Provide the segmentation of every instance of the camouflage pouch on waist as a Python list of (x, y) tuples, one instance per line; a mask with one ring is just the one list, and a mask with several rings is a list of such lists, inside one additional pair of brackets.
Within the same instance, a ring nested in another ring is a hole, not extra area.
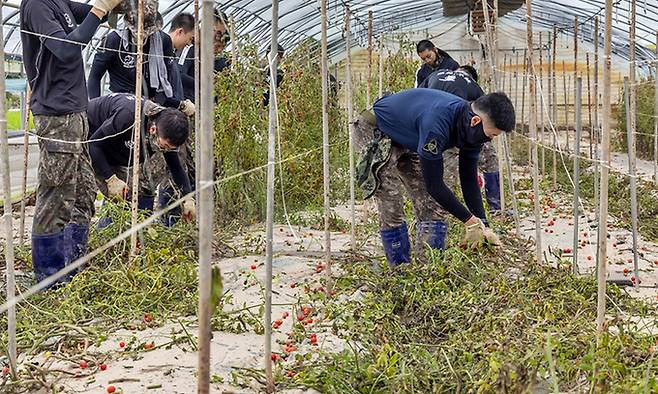
[(359, 160), (357, 166), (357, 172), (356, 177), (357, 183), (364, 193), (364, 200), (372, 197), (381, 184), (379, 173), (381, 169), (390, 159), (392, 147), (391, 139), (383, 135), (381, 138), (375, 139), (363, 147), (359, 155)]

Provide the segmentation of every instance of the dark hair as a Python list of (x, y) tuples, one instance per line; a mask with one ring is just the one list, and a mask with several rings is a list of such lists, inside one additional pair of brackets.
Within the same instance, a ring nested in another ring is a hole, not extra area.
[(195, 24), (194, 16), (192, 14), (183, 12), (178, 14), (172, 18), (171, 23), (170, 32), (181, 28), (187, 33), (194, 30)]
[(189, 121), (186, 115), (179, 110), (172, 108), (165, 108), (155, 117), (154, 122), (157, 128), (158, 135), (173, 145), (180, 146), (187, 140), (189, 133)]
[(417, 48), (417, 53), (419, 53), (423, 52), (426, 50), (431, 50), (436, 48), (434, 44), (429, 40), (422, 40), (417, 43), (416, 50)]
[(228, 22), (229, 20), (224, 12), (218, 9), (215, 9), (214, 12), (215, 23), (219, 23), (220, 22), (224, 24), (224, 25), (228, 25)]
[(515, 111), (513, 104), (506, 94), (502, 92), (495, 92), (490, 94), (482, 96), (474, 101), (473, 105), (475, 106), (476, 110), (480, 110), (489, 117), (497, 128), (506, 132), (510, 132), (514, 129), (516, 124)]
[(465, 71), (466, 71), (477, 84), (478, 81), (478, 74), (475, 68), (470, 65), (463, 65), (458, 68)]

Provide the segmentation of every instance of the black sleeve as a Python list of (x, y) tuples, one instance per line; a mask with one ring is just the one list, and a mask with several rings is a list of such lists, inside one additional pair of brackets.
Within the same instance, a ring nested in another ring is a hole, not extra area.
[(93, 168), (95, 173), (103, 177), (103, 179), (108, 179), (114, 174), (105, 154), (103, 147), (112, 147), (113, 144), (121, 143), (131, 136), (132, 132), (132, 126), (134, 118), (131, 119), (132, 114), (128, 111), (119, 111), (112, 116), (104, 121), (99, 128), (92, 133), (89, 139), (95, 140), (110, 136), (114, 137), (101, 141), (89, 142), (89, 151)]
[(472, 150), (460, 149), (459, 156), (459, 173), (462, 193), (467, 206), (474, 215), (486, 222), (486, 216), (483, 205), (480, 187), (479, 187), (477, 179), (477, 168), (479, 157), (479, 150)]
[(120, 44), (120, 38), (118, 34), (113, 31), (104, 38), (102, 46), (108, 49), (105, 50), (98, 50), (94, 57), (88, 80), (88, 92), (89, 100), (100, 96), (102, 88), (101, 84), (102, 78), (109, 69), (117, 53), (114, 49), (118, 49)]
[(421, 168), (426, 187), (429, 194), (445, 209), (451, 214), (463, 222), (468, 221), (472, 215), (467, 208), (463, 206), (455, 196), (453, 192), (447, 187), (443, 179), (443, 159), (440, 157), (435, 160), (420, 159)]
[(191, 188), (189, 178), (181, 165), (180, 160), (178, 153), (179, 152), (172, 151), (168, 152), (164, 152), (164, 157), (168, 167), (173, 180), (177, 187), (181, 190), (183, 194), (187, 194), (191, 192)]
[(82, 23), (91, 10), (93, 5), (87, 4), (77, 2), (69, 1), (68, 4), (73, 14), (74, 18), (78, 24)]
[[(44, 44), (53, 54), (56, 57), (63, 62), (70, 62), (79, 61), (81, 54), (81, 46), (75, 43), (87, 44), (93, 36), (101, 21), (95, 14), (88, 13), (83, 22), (74, 30), (67, 35), (63, 29), (49, 34), (56, 39), (43, 39)], [(74, 41), (74, 43), (67, 41)]]

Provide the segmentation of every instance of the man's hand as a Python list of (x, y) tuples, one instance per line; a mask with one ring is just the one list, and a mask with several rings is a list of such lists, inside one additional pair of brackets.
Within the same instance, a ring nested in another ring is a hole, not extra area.
[[(92, 11), (100, 18), (104, 17), (104, 15), (110, 12), (122, 2), (122, 0), (96, 0), (93, 6)], [(98, 13), (94, 12), (94, 9), (101, 11), (104, 14), (98, 15)]]
[(181, 101), (178, 109), (186, 115), (186, 116), (190, 117), (195, 115), (195, 105), (188, 99)]
[(120, 179), (114, 174), (110, 178), (106, 180), (106, 183), (108, 190), (109, 197), (117, 199), (125, 199), (128, 192), (128, 185), (124, 181)]
[(501, 242), (498, 236), (489, 228), (486, 227), (480, 218), (473, 217), (466, 222), (466, 231), (464, 236), (459, 245), (464, 248), (477, 248), (485, 241), (486, 241), (495, 246), (500, 246)]
[(181, 208), (183, 220), (188, 221), (194, 221), (196, 218), (196, 216), (195, 201), (193, 197), (187, 197), (182, 204), (182, 208)]

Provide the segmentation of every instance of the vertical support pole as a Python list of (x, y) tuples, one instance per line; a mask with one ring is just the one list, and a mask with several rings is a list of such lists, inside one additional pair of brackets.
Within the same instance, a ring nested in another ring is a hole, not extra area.
[(351, 12), (349, 8), (345, 6), (345, 29), (346, 51), (346, 92), (348, 125), (349, 143), (349, 162), (350, 184), (350, 241), (352, 252), (356, 252), (356, 242), (355, 229), (356, 225), (355, 208), (355, 173), (354, 150), (354, 123), (353, 97), (352, 74), (351, 39), (351, 29), (350, 24)]
[(383, 93), (384, 75), (384, 37), (383, 33), (380, 34), (379, 51), (379, 61), (378, 90), (378, 98), (381, 98)]
[[(519, 65), (519, 52), (521, 51), (516, 51), (515, 58), (514, 79), (515, 79), (514, 96), (514, 103), (515, 111), (518, 107), (519, 101), (518, 95), (519, 97), (519, 71), (518, 73)], [(522, 118), (519, 123), (519, 121), (517, 118), (517, 123), (523, 124), (523, 120)]]
[[(601, 135), (599, 116), (599, 89), (600, 85), (599, 74), (599, 19), (597, 15), (594, 20), (594, 67), (593, 78), (595, 82), (594, 85), (594, 98), (593, 96), (594, 114), (593, 120), (595, 129), (594, 136), (594, 152), (595, 156), (594, 167), (594, 201), (599, 201), (599, 171), (600, 167), (599, 162), (600, 156), (599, 147), (599, 143)], [(595, 210), (596, 223), (599, 223), (599, 210)], [(598, 253), (597, 255), (597, 265), (598, 263)]]
[(532, 12), (532, 0), (526, 0), (527, 18), (527, 37), (529, 80), (529, 105), (530, 109), (529, 114), (530, 115), (529, 128), (530, 138), (532, 143), (531, 156), (533, 183), (535, 224), (536, 248), (536, 257), (538, 265), (542, 263), (542, 241), (541, 222), (539, 184), (538, 165), (537, 132), (536, 109), (536, 91), (534, 70), (533, 63), (533, 35)]
[(564, 106), (565, 124), (565, 134), (566, 146), (565, 148), (567, 152), (570, 151), (569, 134), (569, 97), (567, 85), (566, 64), (564, 60), (562, 62), (562, 69), (563, 91)]
[[(655, 83), (655, 96), (654, 119), (654, 181), (658, 186), (658, 60), (655, 61), (655, 66), (656, 70)], [(656, 58), (658, 59), (658, 32), (656, 34)]]
[[(133, 134), (133, 150), (132, 173), (131, 222), (131, 226), (134, 227), (138, 224), (138, 205), (140, 166), (141, 129), (142, 125), (142, 99), (143, 57), (144, 27), (144, 0), (138, 0), (138, 20), (136, 53), (135, 76), (135, 108)], [(135, 255), (137, 251), (138, 233), (134, 232), (131, 236), (131, 244), (130, 253), (131, 257)]]
[[(198, 394), (209, 394), (210, 368), (211, 318), (212, 312), (210, 308), (212, 285), (212, 247), (214, 216), (214, 188), (213, 181), (214, 163), (213, 159), (214, 119), (212, 108), (214, 108), (213, 92), (214, 68), (213, 60), (214, 22), (214, 4), (212, 0), (202, 0), (201, 4), (202, 20), (200, 24), (199, 60), (200, 66), (199, 92), (200, 98), (200, 123), (201, 129), (196, 131), (200, 141), (198, 162), (200, 172), (198, 173), (200, 189), (198, 193), (199, 197), (199, 302), (198, 312), (199, 316), (198, 340), (199, 344), (198, 367)], [(267, 189), (273, 193), (274, 188), (272, 187)], [(273, 24), (277, 23), (275, 17)]]
[[(278, 126), (277, 119), (276, 78), (270, 78), (270, 91), (274, 97), (269, 102), (268, 154), (267, 179), (268, 186), (267, 190), (266, 213), (266, 269), (264, 326), (265, 330), (265, 355), (264, 359), (266, 374), (266, 391), (271, 394), (274, 390), (274, 383), (272, 361), (271, 357), (272, 351), (272, 279), (274, 219), (275, 161), (276, 154), (275, 149), (277, 130)], [(277, 66), (278, 22), (278, 0), (272, 0), (272, 10), (271, 41), (268, 61), (270, 75), (276, 75)]]
[(586, 54), (586, 62), (587, 84), (587, 103), (588, 113), (589, 135), (589, 155), (590, 159), (593, 158), (593, 127), (592, 112), (591, 91), (591, 87), (590, 76), (591, 72), (590, 61), (590, 54), (588, 51)]
[(546, 114), (549, 126), (550, 134), (552, 137), (552, 171), (553, 189), (556, 189), (557, 175), (557, 163), (556, 144), (557, 140), (555, 135), (553, 132), (554, 128), (553, 127), (556, 123), (554, 112), (555, 103), (554, 100), (554, 84), (553, 86), (554, 64), (553, 55), (551, 50), (552, 44), (555, 39), (552, 32), (548, 32), (547, 63), (547, 99)]
[[(15, 278), (14, 255), (12, 213), (11, 186), (11, 177), (9, 159), (9, 151), (6, 112), (6, 89), (5, 74), (4, 29), (0, 29), (0, 73), (0, 161), (2, 168), (2, 172), (4, 208), (3, 214), (6, 246), (5, 247), (6, 273), (6, 295), (8, 303), (15, 298)], [(9, 363), (12, 376), (16, 378), (16, 359), (17, 355), (16, 344), (16, 323), (15, 306), (10, 306), (7, 311), (8, 339), (7, 347), (9, 359)], [(0, 20), (2, 20), (2, 7), (0, 7)]]
[[(201, 73), (200, 66), (200, 55), (201, 57), (200, 46), (201, 38), (200, 27), (199, 0), (194, 0), (194, 10), (195, 26), (194, 65), (194, 81), (195, 103), (200, 103), (200, 77)], [(194, 118), (195, 136), (195, 150), (194, 154), (195, 170), (195, 175), (196, 193), (195, 195), (196, 201), (200, 201), (199, 191), (200, 189), (200, 180), (198, 174), (200, 174), (200, 115), (198, 111)], [(199, 217), (199, 207), (197, 203), (197, 217)]]
[[(524, 52), (523, 75), (522, 73), (523, 79), (522, 95), (521, 104), (521, 115), (522, 125), (526, 124), (525, 123), (525, 103), (528, 78), (528, 50), (525, 48)], [(522, 126), (522, 132), (524, 131)]]
[(323, 172), (324, 178), (323, 182), (324, 194), (324, 211), (325, 253), (326, 275), (327, 281), (325, 287), (327, 293), (330, 293), (332, 285), (331, 281), (332, 277), (331, 262), (331, 245), (330, 222), (330, 173), (329, 162), (330, 158), (329, 145), (329, 111), (328, 88), (328, 80), (329, 74), (328, 67), (327, 20), (327, 0), (320, 0), (321, 8), (321, 37), (322, 57), (321, 62), (322, 84), (322, 119), (323, 141)]
[(575, 118), (575, 127), (576, 137), (575, 141), (574, 170), (574, 201), (573, 210), (574, 218), (573, 241), (573, 253), (572, 274), (578, 274), (579, 219), (580, 215), (580, 210), (579, 206), (580, 200), (580, 187), (579, 183), (580, 177), (580, 142), (582, 131), (582, 125), (581, 121), (582, 113), (582, 81), (581, 77), (576, 79)]
[(633, 254), (635, 286), (639, 286), (638, 255), (637, 235), (638, 227), (638, 221), (637, 217), (638, 213), (637, 198), (636, 156), (635, 141), (635, 133), (633, 120), (632, 103), (632, 87), (629, 81), (629, 78), (624, 78), (624, 92), (626, 115), (627, 137), (628, 147), (629, 177), (631, 205), (631, 220), (633, 248)]
[(231, 66), (232, 70), (234, 68), (236, 63), (237, 63), (237, 44), (235, 28), (235, 24), (234, 17), (231, 15), (229, 18), (229, 28), (231, 43)]
[[(573, 79), (574, 83), (573, 87), (575, 88), (576, 79), (578, 78), (578, 37), (579, 31), (578, 16), (575, 16), (574, 19), (574, 70)], [(576, 91), (573, 95), (574, 101), (574, 106), (576, 105), (575, 100)], [(576, 152), (577, 154), (580, 152)], [(571, 86), (571, 84), (568, 85)]]
[(29, 129), (30, 110), (31, 90), (28, 83), (26, 85), (26, 89), (23, 119), (24, 129), (23, 151), (24, 161), (21, 188), (21, 200), (19, 224), (19, 245), (22, 246), (25, 239), (25, 212), (27, 200), (27, 179), (29, 152), (29, 136), (30, 138)]
[(368, 32), (367, 65), (367, 76), (366, 93), (367, 97), (366, 102), (366, 107), (370, 107), (372, 104), (372, 66), (373, 58), (372, 60), (373, 50), (373, 11), (368, 11)]
[(631, 212), (631, 218), (633, 242), (633, 252), (634, 268), (635, 286), (639, 286), (638, 251), (637, 238), (638, 224), (637, 188), (636, 167), (636, 150), (637, 114), (637, 96), (636, 73), (636, 29), (637, 9), (636, 0), (630, 0), (629, 38), (630, 46), (629, 79), (625, 83), (629, 88), (626, 95), (628, 101), (627, 110), (627, 117), (628, 125), (627, 129), (630, 182)]
[(598, 238), (597, 246), (598, 252), (597, 293), (597, 328), (598, 332), (602, 332), (605, 328), (606, 291), (607, 265), (607, 234), (608, 202), (608, 184), (610, 160), (610, 128), (611, 106), (611, 55), (612, 7), (612, 0), (606, 0), (605, 19), (604, 58), (603, 77), (602, 120), (602, 137), (601, 141), (602, 157), (601, 175), (600, 190)]
[(554, 25), (552, 38), (551, 73), (551, 79), (549, 82), (552, 87), (552, 92), (551, 99), (553, 104), (552, 111), (553, 127), (551, 128), (553, 132), (553, 155), (552, 188), (555, 192), (557, 189), (557, 150), (559, 150), (559, 141), (558, 139), (559, 123), (557, 107), (558, 107), (557, 98), (557, 38), (558, 38), (556, 25), (555, 27)]
[(508, 67), (507, 60), (507, 53), (504, 54), (503, 68), (501, 71), (501, 77), (499, 90), (504, 91), (506, 90), (506, 86)]
[(545, 151), (544, 147), (545, 141), (545, 127), (544, 114), (545, 102), (544, 98), (545, 94), (543, 82), (543, 51), (542, 32), (538, 32), (539, 48), (539, 76), (538, 83), (540, 95), (539, 96), (539, 103), (540, 125), (541, 129), (540, 133), (541, 149), (541, 171), (542, 175), (545, 174)]

